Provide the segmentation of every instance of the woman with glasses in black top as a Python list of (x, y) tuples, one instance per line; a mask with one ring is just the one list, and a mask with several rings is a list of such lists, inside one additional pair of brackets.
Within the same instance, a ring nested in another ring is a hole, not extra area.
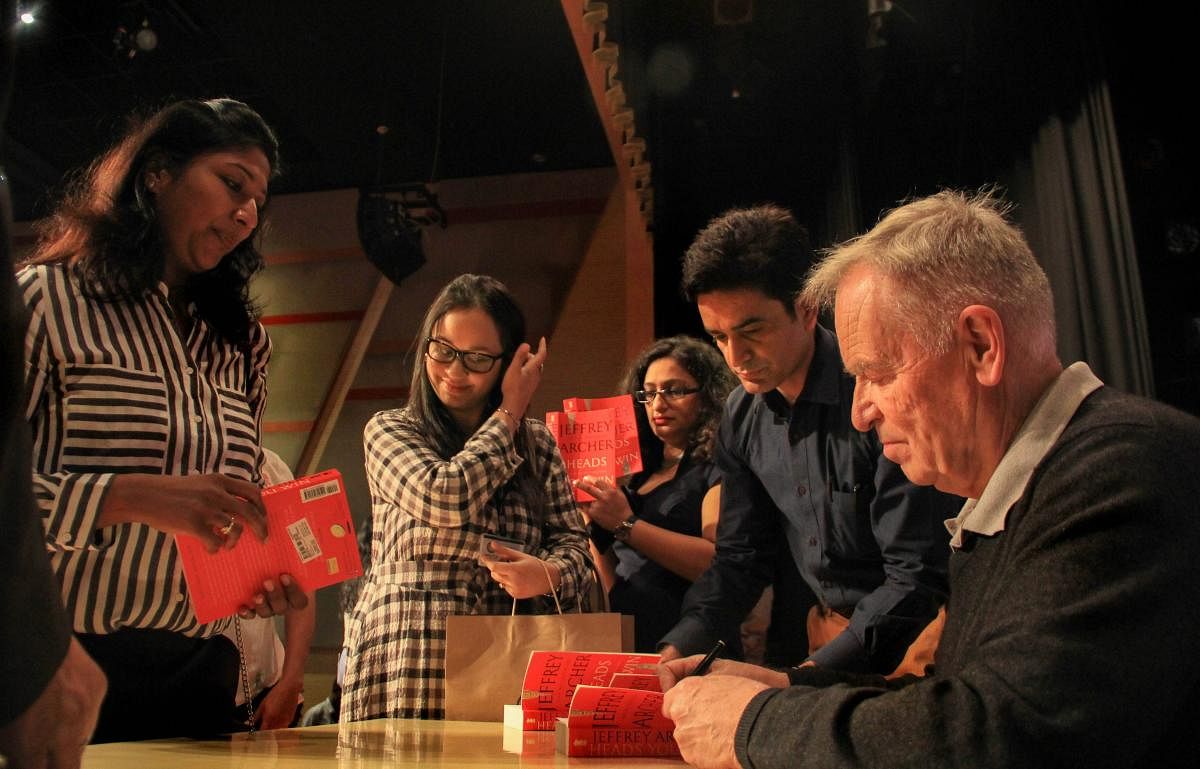
[(587, 510), (593, 542), (602, 556), (600, 570), (614, 611), (635, 615), (636, 651), (653, 653), (659, 639), (677, 623), (684, 594), (713, 558), (718, 507), (719, 474), (712, 460), (712, 450), (725, 399), (736, 382), (717, 350), (705, 342), (684, 335), (655, 341), (639, 355), (626, 372), (621, 389), (632, 394), (642, 408), (636, 409), (644, 470), (632, 476), (623, 488), (614, 488), (602, 480), (586, 477), (577, 482), (578, 487), (596, 497)]
[[(539, 383), (547, 349), (543, 338), (535, 353), (525, 341), (524, 316), (503, 284), (487, 276), (463, 275), (450, 282), (435, 299), (422, 324), (408, 405), (376, 414), (365, 428), (366, 469), (372, 501), (371, 565), (346, 630), (347, 665), (342, 690), (341, 720), (444, 717), (445, 617), (450, 614), (508, 614), (518, 600), (518, 613), (554, 612), (554, 601), (542, 597), (555, 590), (564, 610), (577, 608), (593, 583), (586, 530), (562, 462), (546, 425), (523, 416)], [(485, 534), (512, 540), (512, 548), (484, 541)]]

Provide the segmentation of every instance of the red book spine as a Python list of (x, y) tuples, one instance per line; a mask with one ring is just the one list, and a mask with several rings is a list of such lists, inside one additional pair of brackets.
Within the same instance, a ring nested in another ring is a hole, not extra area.
[[(601, 478), (615, 485), (616, 455), (614, 445), (614, 413), (612, 409), (575, 412), (549, 412), (546, 416), (546, 423), (555, 440), (569, 478), (573, 481), (586, 476)], [(576, 500), (582, 502), (592, 501), (593, 497), (579, 489), (575, 489)]]
[(522, 687), (521, 705), (524, 712), (523, 729), (553, 730), (555, 719), (568, 715), (576, 687), (581, 686), (605, 687), (616, 673), (651, 675), (660, 660), (660, 655), (607, 652), (535, 651), (531, 653)]
[(615, 472), (618, 477), (640, 472), (643, 468), (634, 403), (631, 395), (625, 394), (610, 397), (586, 399), (577, 397), (565, 399), (562, 404), (565, 413), (604, 409), (614, 409), (614, 432)]
[(568, 748), (565, 755), (583, 757), (628, 756), (649, 756), (680, 757), (680, 751), (671, 733), (652, 730), (595, 728), (590, 730), (576, 730), (568, 725)]
[(661, 684), (656, 674), (641, 674), (619, 673), (613, 675), (608, 684), (610, 687), (619, 688), (639, 689), (649, 691), (661, 691)]
[(525, 731), (553, 731), (557, 717), (553, 711), (545, 710), (525, 710), (523, 707), (523, 714), (522, 729)]
[(663, 695), (658, 692), (608, 687), (581, 686), (576, 688), (565, 724), (564, 751), (568, 756), (679, 756), (679, 750), (673, 736), (674, 723), (662, 714)]

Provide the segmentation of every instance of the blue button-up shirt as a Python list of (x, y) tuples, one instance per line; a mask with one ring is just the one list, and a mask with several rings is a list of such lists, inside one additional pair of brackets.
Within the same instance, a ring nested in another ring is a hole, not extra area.
[(775, 549), (785, 542), (801, 575), (821, 604), (851, 618), (848, 629), (810, 657), (818, 665), (849, 671), (890, 672), (947, 598), (948, 535), (942, 522), (961, 506), (961, 499), (910, 484), (898, 466), (882, 456), (882, 445), (873, 431), (860, 434), (850, 420), (854, 380), (844, 372), (833, 333), (817, 325), (814, 356), (803, 391), (792, 406), (777, 391), (751, 396), (740, 386), (729, 396), (719, 432), (716, 459), (723, 478), (715, 557), (710, 568), (689, 591), (680, 623), (662, 639), (687, 654), (708, 650), (717, 638), (736, 639), (739, 625), (774, 576)]

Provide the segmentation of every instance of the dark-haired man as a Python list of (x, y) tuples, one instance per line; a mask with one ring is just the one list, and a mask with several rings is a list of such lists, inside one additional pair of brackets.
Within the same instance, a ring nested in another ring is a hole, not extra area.
[[(805, 231), (786, 210), (771, 205), (728, 211), (701, 231), (684, 257), (683, 290), (695, 302), (704, 324), (742, 385), (728, 397), (715, 457), (723, 476), (716, 553), (711, 567), (689, 591), (680, 623), (662, 639), (666, 659), (708, 650), (718, 638), (735, 644), (738, 625), (766, 587), (789, 568), (789, 558), (816, 599), (807, 621), (807, 659), (769, 660), (856, 672), (921, 673), (931, 660), (940, 624), (931, 625), (947, 595), (948, 536), (942, 522), (954, 515), (961, 500), (910, 484), (897, 466), (882, 456), (883, 447), (875, 433), (858, 433), (850, 420), (854, 381), (844, 373), (834, 336), (816, 323), (816, 310), (798, 299), (812, 256)], [(796, 612), (774, 611), (773, 622), (799, 622)], [(929, 631), (906, 659), (910, 647), (928, 625)]]

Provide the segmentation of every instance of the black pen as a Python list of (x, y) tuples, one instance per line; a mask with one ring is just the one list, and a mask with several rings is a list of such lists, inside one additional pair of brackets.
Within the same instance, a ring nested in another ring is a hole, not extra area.
[(724, 641), (718, 640), (713, 648), (687, 676), (697, 676), (704, 675), (708, 670), (719, 654), (725, 647)]

